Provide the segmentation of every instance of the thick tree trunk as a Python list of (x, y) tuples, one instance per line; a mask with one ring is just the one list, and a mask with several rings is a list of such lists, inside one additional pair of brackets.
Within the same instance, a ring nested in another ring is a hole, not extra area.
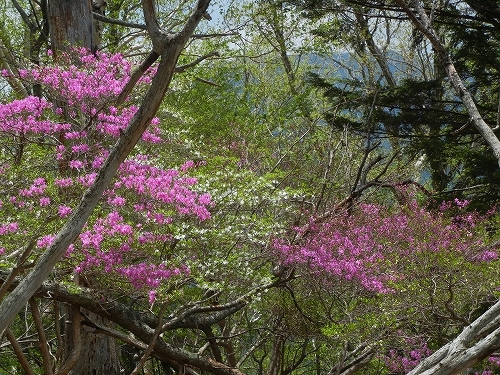
[[(66, 360), (70, 357), (73, 350), (76, 345), (80, 345), (80, 353), (78, 358), (69, 375), (94, 375), (98, 374), (109, 375), (119, 375), (120, 373), (118, 350), (115, 339), (105, 335), (95, 333), (95, 328), (91, 327), (92, 323), (96, 324), (102, 327), (114, 328), (111, 322), (85, 309), (81, 309), (76, 305), (71, 305), (69, 309), (70, 316), (74, 312), (82, 315), (83, 319), (80, 331), (79, 343), (73, 342), (71, 333), (72, 329), (71, 324), (67, 324), (65, 338), (65, 354)], [(73, 319), (68, 320), (70, 323)]]
[(90, 49), (94, 49), (93, 32), (92, 0), (50, 0), (48, 3), (48, 14), (50, 38), (51, 42), (51, 47), (53, 51), (64, 51), (70, 46), (78, 46)]
[[(71, 47), (83, 47), (95, 52), (98, 47), (99, 35), (102, 29), (93, 23), (93, 7), (92, 0), (50, 0), (48, 4), (47, 13), (52, 51), (56, 56), (59, 51), (64, 51)], [(76, 346), (80, 346), (79, 355), (72, 359), (72, 366), (71, 375), (94, 375), (99, 374), (118, 375), (120, 371), (118, 356), (114, 339), (104, 335), (96, 335), (92, 333), (93, 329), (85, 325), (81, 326), (81, 331), (78, 337), (79, 343), (72, 342), (74, 335), (71, 334), (71, 327), (67, 325), (64, 337), (64, 344), (65, 360), (68, 361), (75, 351)], [(101, 326), (110, 326), (109, 322), (95, 314), (89, 313)], [(96, 11), (102, 13), (104, 9), (104, 2), (99, 0)], [(73, 305), (67, 310), (71, 318), (67, 321), (72, 321), (71, 316), (78, 307)]]

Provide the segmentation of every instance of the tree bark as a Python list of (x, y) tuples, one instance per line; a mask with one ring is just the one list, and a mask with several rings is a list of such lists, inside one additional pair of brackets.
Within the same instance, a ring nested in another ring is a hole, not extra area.
[[(68, 362), (72, 362), (70, 375), (93, 375), (97, 374), (116, 375), (120, 375), (119, 352), (115, 339), (106, 335), (96, 334), (95, 328), (90, 325), (93, 323), (105, 328), (114, 328), (114, 324), (107, 319), (100, 316), (75, 304), (68, 306), (67, 312), (68, 316), (64, 330), (64, 359), (63, 366)], [(75, 329), (79, 330), (78, 335), (73, 334)], [(74, 327), (76, 323), (78, 327)]]
[(451, 375), (458, 374), (478, 362), (500, 349), (500, 302), (498, 302), (471, 324), (465, 328), (459, 336), (424, 360), (407, 375)]
[(51, 42), (51, 47), (54, 52), (67, 50), (68, 46), (77, 46), (86, 48), (90, 50), (94, 46), (93, 35), (93, 25), (92, 0), (50, 0), (48, 3), (48, 14), (50, 38)]

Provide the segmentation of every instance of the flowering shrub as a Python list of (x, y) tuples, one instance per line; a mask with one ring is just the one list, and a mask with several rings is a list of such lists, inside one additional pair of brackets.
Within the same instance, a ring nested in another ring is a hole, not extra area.
[[(80, 50), (58, 62), (57, 66), (36, 67), (28, 70), (21, 70), (19, 79), (42, 85), (49, 99), (29, 97), (0, 105), (0, 141), (4, 146), (0, 161), (1, 170), (0, 181), (6, 192), (0, 202), (0, 251), (7, 259), (18, 250), (29, 236), (37, 237), (36, 246), (40, 251), (50, 245), (57, 222), (70, 216), (81, 195), (94, 181), (112, 146), (137, 111), (137, 107), (131, 104), (118, 108), (111, 105), (127, 81), (132, 66), (121, 55), (91, 54)], [(212, 204), (210, 194), (198, 194), (192, 188), (198, 181), (187, 174), (198, 165), (190, 160), (177, 169), (163, 169), (161, 158), (137, 153), (122, 164), (112, 185), (106, 190), (99, 206), (79, 237), (68, 250), (66, 262), (74, 265), (76, 272), (92, 272), (124, 279), (134, 287), (149, 290), (149, 299), (153, 300), (162, 281), (190, 271), (182, 262), (182, 254), (167, 261), (166, 253), (159, 251), (172, 239), (171, 226), (182, 217), (192, 217), (202, 221), (210, 218), (209, 208)], [(163, 142), (158, 119), (154, 119), (141, 139), (150, 149)], [(147, 83), (150, 78), (147, 74), (139, 83)], [(16, 157), (7, 152), (6, 148), (14, 149)]]
[[(392, 374), (406, 374), (418, 365), (420, 361), (432, 354), (432, 351), (427, 346), (423, 338), (415, 337), (405, 337), (404, 340), (403, 346), (405, 350), (399, 350), (391, 349), (387, 355), (383, 357), (383, 361)], [(482, 366), (476, 366), (481, 369), (477, 371), (469, 371), (469, 373), (473, 373), (476, 375), (493, 375), (500, 366), (500, 358), (492, 356), (485, 360)]]
[[(282, 239), (274, 240), (274, 247), (285, 265), (303, 265), (317, 273), (323, 272), (344, 279), (358, 282), (366, 289), (380, 293), (389, 293), (406, 279), (417, 277), (415, 265), (427, 261), (430, 266), (439, 267), (440, 263), (450, 268), (466, 263), (471, 264), (498, 260), (498, 249), (486, 245), (483, 233), (476, 233), (477, 226), (484, 219), (473, 213), (459, 213), (450, 219), (446, 215), (446, 206), (441, 212), (433, 213), (418, 205), (414, 200), (408, 206), (391, 209), (376, 204), (361, 204), (354, 208), (353, 212), (339, 212), (323, 221), (311, 216), (307, 225), (294, 229), (300, 241), (294, 244)], [(464, 203), (455, 201), (452, 206), (463, 209)]]
[(337, 341), (363, 342), (378, 337), (382, 354), (376, 357), (385, 364), (390, 373), (405, 374), (432, 353), (438, 343), (445, 342), (458, 333), (473, 320), (482, 298), (498, 291), (498, 234), (490, 228), (496, 228), (497, 216), (492, 212), (483, 216), (466, 210), (467, 202), (457, 200), (443, 204), (439, 210), (431, 211), (410, 199), (405, 206), (387, 207), (382, 205), (362, 203), (356, 205), (349, 211), (337, 211), (327, 217), (310, 216), (305, 225), (293, 228), (292, 241), (280, 236), (273, 241), (274, 251), (284, 265), (295, 269), (295, 275), (301, 275), (307, 285), (314, 285), (338, 304), (339, 314), (334, 314), (329, 304), (328, 321), (322, 332)]
[(388, 355), (383, 358), (384, 361), (391, 373), (398, 374), (406, 374), (419, 364), (421, 360), (433, 353), (427, 346), (427, 345), (423, 339), (418, 337), (406, 337), (403, 344), (405, 349), (404, 353), (390, 348)]

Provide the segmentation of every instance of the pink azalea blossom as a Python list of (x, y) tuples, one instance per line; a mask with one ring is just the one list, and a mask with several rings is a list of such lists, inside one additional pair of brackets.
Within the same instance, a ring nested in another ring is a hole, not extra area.
[(58, 207), (58, 213), (61, 218), (64, 218), (68, 216), (72, 213), (72, 209), (71, 208), (67, 206), (62, 205)]
[(39, 203), (41, 207), (45, 207), (49, 205), (50, 203), (50, 198), (48, 197), (41, 197), (39, 201)]

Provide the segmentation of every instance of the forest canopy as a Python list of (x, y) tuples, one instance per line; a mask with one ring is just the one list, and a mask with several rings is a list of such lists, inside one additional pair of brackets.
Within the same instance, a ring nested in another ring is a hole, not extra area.
[(216, 1), (112, 0), (6, 0), (0, 3), (0, 274), (0, 374), (58, 375), (179, 374), (269, 375), (334, 374), (500, 374), (499, 232), (500, 170), (499, 1), (379, 0)]

